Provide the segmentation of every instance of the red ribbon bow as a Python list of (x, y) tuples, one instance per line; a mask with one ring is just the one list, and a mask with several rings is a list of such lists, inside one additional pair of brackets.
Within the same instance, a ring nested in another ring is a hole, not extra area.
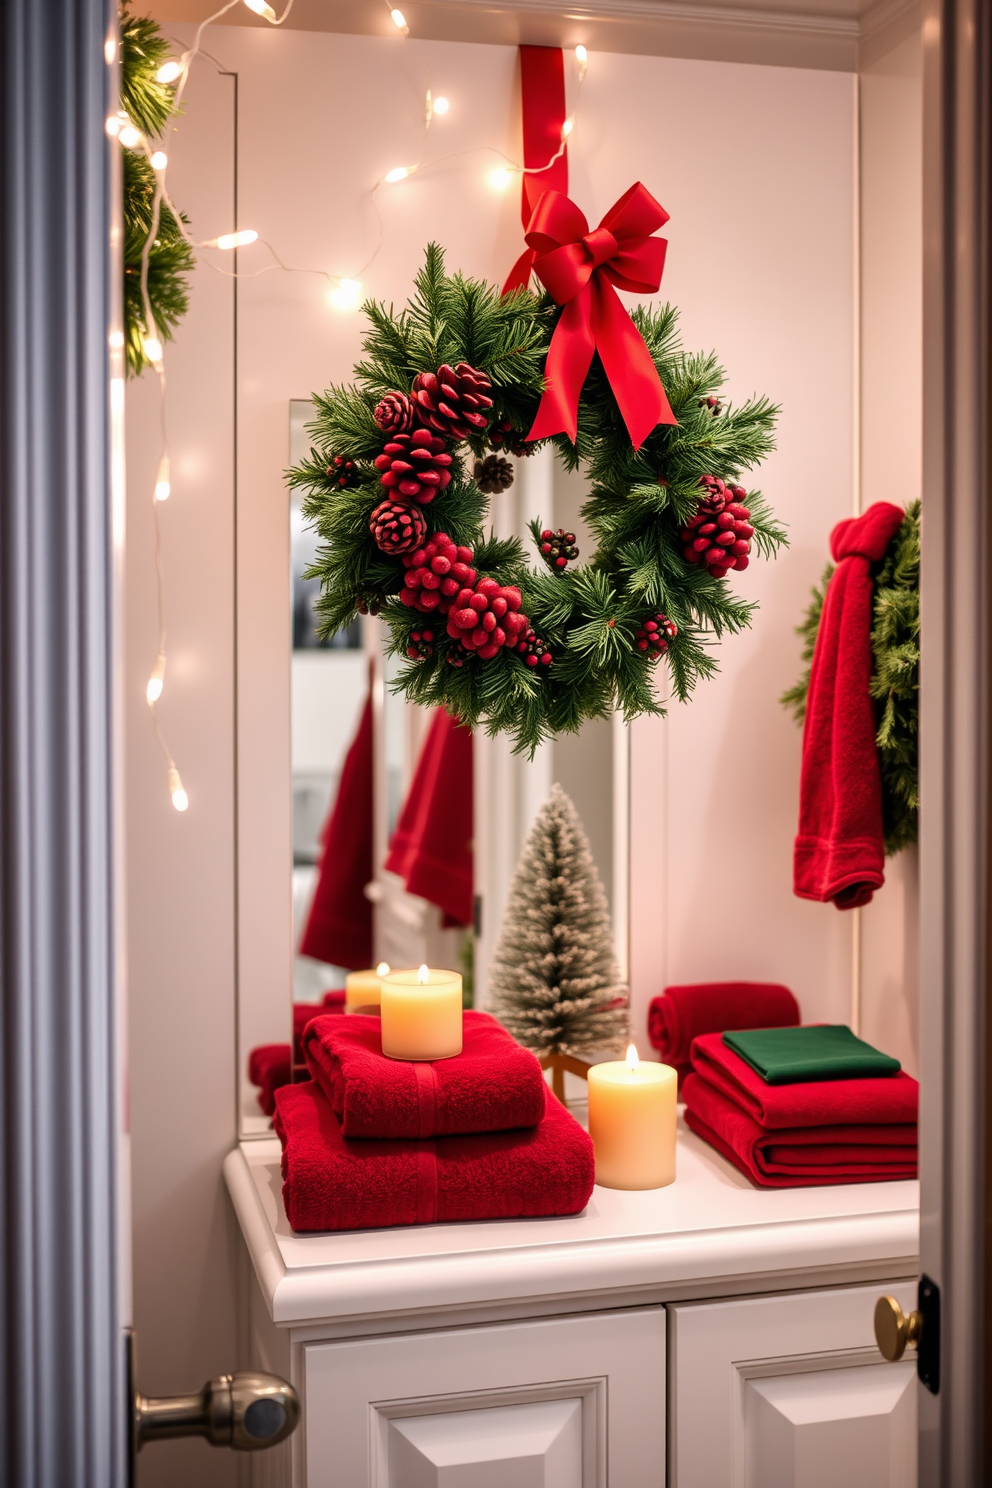
[(575, 442), (579, 398), (595, 351), (599, 356), (636, 450), (658, 424), (677, 423), (647, 346), (618, 297), (615, 287), (642, 294), (659, 290), (668, 241), (650, 236), (667, 222), (669, 215), (640, 182), (636, 183), (614, 205), (592, 232), (584, 215), (568, 197), (554, 190), (544, 192), (531, 218), (525, 241), (537, 252), (534, 271), (557, 303), (565, 307), (555, 329), (545, 366), (546, 386), (529, 438), (534, 441), (563, 431)]

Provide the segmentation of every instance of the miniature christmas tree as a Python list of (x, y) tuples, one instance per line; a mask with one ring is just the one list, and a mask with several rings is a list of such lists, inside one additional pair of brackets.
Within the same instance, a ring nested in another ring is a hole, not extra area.
[(619, 981), (606, 900), (580, 819), (569, 796), (557, 784), (537, 816), (517, 865), (490, 974), (490, 1009), (519, 1042), (544, 1059), (618, 1048), (626, 1039), (628, 1023), (626, 988)]

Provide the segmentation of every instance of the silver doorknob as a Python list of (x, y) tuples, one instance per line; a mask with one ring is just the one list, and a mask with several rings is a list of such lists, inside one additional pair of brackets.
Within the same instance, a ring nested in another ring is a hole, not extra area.
[(921, 1312), (914, 1310), (905, 1315), (896, 1299), (889, 1295), (878, 1298), (874, 1313), (874, 1331), (878, 1347), (886, 1361), (895, 1362), (902, 1358), (907, 1346), (915, 1346), (919, 1344), (922, 1322)]

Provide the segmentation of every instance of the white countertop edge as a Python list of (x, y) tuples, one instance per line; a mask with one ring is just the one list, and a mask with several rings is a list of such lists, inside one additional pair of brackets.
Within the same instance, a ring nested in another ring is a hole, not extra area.
[(891, 1262), (894, 1269), (914, 1270), (918, 1249), (918, 1212), (915, 1208), (649, 1235), (588, 1239), (571, 1244), (495, 1247), (461, 1254), (429, 1255), (287, 1268), (265, 1211), (249, 1164), (239, 1148), (225, 1158), (224, 1173), (269, 1313), (278, 1325), (409, 1312), (414, 1298), (417, 1311), (531, 1300), (550, 1296), (696, 1285), (740, 1275), (778, 1279), (787, 1272), (835, 1271), (856, 1264)]

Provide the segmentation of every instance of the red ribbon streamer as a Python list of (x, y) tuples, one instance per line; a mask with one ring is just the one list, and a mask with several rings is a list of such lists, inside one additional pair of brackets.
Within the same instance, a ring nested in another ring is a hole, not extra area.
[[(526, 233), (538, 202), (545, 191), (551, 189), (564, 193), (568, 190), (567, 150), (562, 149), (562, 131), (566, 115), (565, 104), (564, 62), (562, 49), (522, 45), (520, 49), (524, 166), (521, 210), (522, 224)], [(503, 287), (503, 294), (527, 287), (536, 256), (534, 249), (528, 248), (515, 263)]]
[(525, 238), (535, 253), (534, 271), (557, 303), (565, 307), (555, 329), (545, 365), (546, 388), (528, 438), (535, 441), (564, 431), (575, 442), (579, 399), (594, 353), (598, 354), (636, 450), (658, 424), (677, 423), (648, 348), (616, 293), (616, 288), (643, 294), (659, 290), (668, 241), (650, 236), (667, 222), (669, 215), (640, 182), (635, 184), (618, 200), (592, 232), (583, 213), (564, 193), (548, 189), (537, 204)]

